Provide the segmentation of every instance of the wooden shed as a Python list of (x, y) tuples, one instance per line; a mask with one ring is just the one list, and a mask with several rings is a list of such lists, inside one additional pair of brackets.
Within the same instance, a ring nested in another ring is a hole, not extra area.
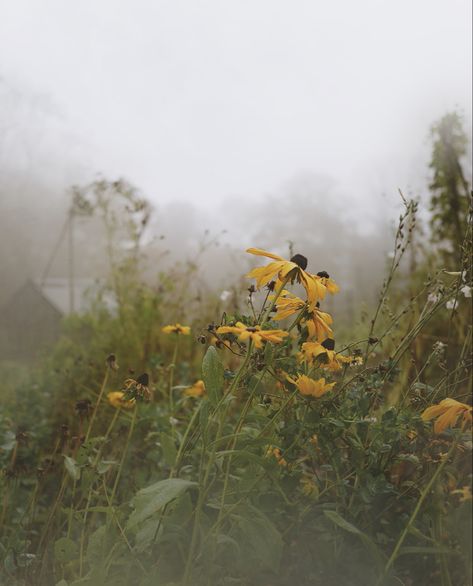
[[(50, 278), (42, 283), (30, 279), (22, 286), (0, 310), (0, 360), (10, 359), (17, 360), (32, 360), (59, 338), (62, 318), (70, 313), (70, 306), (71, 292), (68, 279), (60, 278)], [(82, 313), (87, 307), (87, 298), (85, 294), (93, 285), (94, 281), (89, 279), (81, 280), (75, 282), (72, 294), (75, 301), (74, 309)]]

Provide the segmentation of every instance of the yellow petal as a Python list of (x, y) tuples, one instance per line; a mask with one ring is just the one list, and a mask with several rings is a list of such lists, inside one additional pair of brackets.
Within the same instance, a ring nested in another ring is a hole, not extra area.
[(459, 409), (455, 406), (450, 408), (442, 415), (438, 418), (434, 425), (434, 433), (439, 434), (447, 428), (455, 423), (458, 417), (459, 413)]
[(274, 254), (263, 250), (258, 248), (248, 248), (245, 252), (255, 255), (262, 256), (276, 260), (282, 261), (285, 260), (283, 257)]

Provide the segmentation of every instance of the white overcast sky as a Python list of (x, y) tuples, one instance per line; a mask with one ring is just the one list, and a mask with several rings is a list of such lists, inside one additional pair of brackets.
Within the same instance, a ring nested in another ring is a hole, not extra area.
[(381, 193), (395, 194), (397, 188), (417, 190), (424, 186), (429, 124), (447, 110), (458, 107), (470, 122), (471, 85), (471, 0), (171, 0), (0, 0), (0, 79), (49, 103), (54, 123), (45, 118), (43, 133), (57, 132), (49, 142), (57, 151), (57, 161), (69, 152), (90, 175), (100, 171), (108, 177), (124, 176), (137, 185), (155, 202), (183, 200), (207, 207), (230, 197), (257, 198), (280, 189), (285, 182), (300, 174), (327, 174), (337, 180), (339, 191), (362, 208)]

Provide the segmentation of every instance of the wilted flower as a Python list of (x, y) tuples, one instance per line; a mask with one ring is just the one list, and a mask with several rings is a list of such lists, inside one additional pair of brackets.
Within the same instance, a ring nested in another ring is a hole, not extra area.
[(76, 413), (78, 414), (80, 418), (83, 418), (88, 416), (92, 410), (92, 405), (90, 400), (88, 399), (81, 399), (76, 402), (75, 407)]
[(142, 373), (136, 380), (131, 378), (125, 380), (123, 389), (126, 399), (127, 400), (136, 399), (149, 401), (151, 397), (151, 393), (149, 389), (149, 377), (147, 373)]
[(107, 357), (106, 362), (107, 366), (112, 370), (117, 370), (119, 369), (119, 365), (117, 363), (115, 354), (112, 353)]
[(134, 407), (137, 401), (134, 398), (130, 399), (125, 399), (125, 393), (122, 391), (113, 391), (108, 393), (107, 397), (110, 404), (111, 405), (116, 408), (121, 408), (130, 409)]
[(191, 335), (190, 334), (191, 328), (188, 326), (182, 326), (181, 324), (177, 323), (176, 324), (164, 326), (161, 331), (166, 334)]
[(285, 467), (287, 466), (287, 462), (283, 456), (282, 457), (282, 452), (279, 447), (269, 446), (267, 450), (267, 456), (269, 457), (273, 457), (276, 459), (279, 466)]
[(441, 433), (447, 428), (456, 425), (460, 417), (462, 421), (462, 427), (472, 422), (472, 406), (457, 401), (451, 398), (446, 398), (436, 405), (429, 407), (423, 412), (421, 417), (424, 421), (428, 421), (437, 417), (434, 427), (434, 431), (437, 435)]
[(446, 302), (446, 307), (448, 310), (452, 310), (456, 309), (458, 305), (458, 301), (455, 299), (451, 299)]
[(192, 386), (188, 388), (184, 391), (184, 395), (190, 397), (202, 397), (205, 393), (205, 385), (203, 381), (201, 380), (197, 380)]
[(472, 296), (472, 289), (470, 286), (466, 285), (464, 285), (460, 290), (463, 294), (465, 298), (471, 298)]
[(473, 497), (472, 498), (472, 494), (470, 486), (465, 486), (460, 489), (454, 490), (453, 489), (452, 494), (459, 494), (460, 496), (460, 502), (462, 502), (471, 501)]
[(217, 334), (223, 334), (230, 333), (238, 336), (239, 341), (243, 341), (252, 340), (256, 348), (261, 348), (263, 345), (263, 341), (269, 341), (273, 343), (278, 343), (282, 342), (284, 337), (288, 336), (288, 333), (282, 330), (274, 329), (276, 330), (262, 330), (260, 326), (247, 326), (241, 322), (237, 322), (235, 326), (221, 326), (216, 330)]
[(317, 380), (311, 378), (305, 375), (299, 375), (297, 379), (288, 379), (295, 384), (299, 391), (302, 395), (310, 397), (319, 398), (322, 396), (334, 387), (336, 383), (326, 383), (324, 377)]
[(248, 248), (248, 253), (269, 258), (274, 261), (263, 267), (254, 268), (246, 277), (256, 279), (257, 287), (261, 287), (267, 284), (276, 277), (280, 283), (287, 280), (292, 283), (295, 281), (302, 284), (305, 288), (310, 306), (313, 307), (319, 299), (323, 299), (327, 289), (320, 279), (313, 276), (306, 272), (307, 260), (303, 255), (297, 254), (292, 257), (289, 261), (278, 255), (273, 254), (257, 248)]

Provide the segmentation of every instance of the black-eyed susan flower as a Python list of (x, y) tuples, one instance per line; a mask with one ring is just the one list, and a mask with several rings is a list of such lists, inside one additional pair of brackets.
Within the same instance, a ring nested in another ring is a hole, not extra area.
[(333, 340), (328, 338), (321, 343), (317, 341), (310, 341), (302, 344), (301, 351), (301, 359), (312, 364), (316, 359), (320, 358), (320, 368), (333, 372), (340, 370), (342, 366), (346, 364), (355, 366), (363, 363), (362, 358), (358, 356), (345, 356), (334, 351)]
[(184, 395), (190, 397), (202, 397), (205, 393), (205, 385), (203, 381), (201, 380), (197, 380), (193, 385), (184, 390)]
[(300, 393), (304, 396), (310, 397), (319, 398), (325, 394), (329, 391), (335, 386), (336, 382), (330, 383), (326, 383), (324, 378), (317, 379), (313, 379), (305, 375), (300, 375), (295, 379), (289, 379), (296, 386)]
[[(332, 317), (327, 313), (323, 312), (316, 306), (311, 310), (307, 309), (305, 317), (301, 320), (301, 324), (307, 327), (309, 338), (314, 338), (318, 341), (322, 343), (325, 339), (333, 337), (333, 332), (330, 326), (333, 322)], [(307, 305), (301, 298), (288, 291), (284, 290), (276, 302), (276, 313), (273, 319), (277, 321), (284, 319), (300, 311)]]
[(166, 334), (189, 335), (190, 335), (191, 329), (189, 326), (182, 326), (181, 324), (177, 323), (175, 324), (167, 325), (162, 328), (162, 332)]
[(437, 417), (434, 427), (434, 433), (439, 434), (449, 427), (454, 427), (460, 419), (463, 427), (472, 422), (472, 406), (462, 403), (451, 398), (446, 398), (436, 405), (429, 407), (423, 412), (421, 416), (424, 421), (428, 421)]
[(330, 278), (329, 274), (325, 271), (320, 271), (315, 275), (311, 275), (315, 278), (319, 280), (329, 293), (334, 294), (338, 293), (340, 289), (334, 280)]
[(314, 307), (317, 301), (324, 298), (326, 292), (326, 288), (321, 279), (314, 276), (306, 272), (307, 262), (307, 258), (299, 254), (294, 255), (289, 261), (278, 255), (256, 248), (249, 248), (246, 252), (259, 256), (263, 256), (274, 260), (264, 267), (258, 267), (249, 272), (247, 277), (256, 279), (257, 287), (261, 287), (267, 284), (275, 278), (279, 283), (290, 282), (292, 283), (297, 282), (302, 284), (306, 291), (309, 304), (310, 307)]
[(281, 343), (288, 333), (280, 329), (268, 330), (264, 330), (259, 326), (247, 326), (241, 322), (237, 322), (234, 326), (220, 326), (216, 331), (217, 334), (225, 334), (230, 333), (236, 335), (239, 341), (246, 341), (251, 340), (254, 344), (256, 348), (261, 348), (263, 345), (263, 341), (268, 341), (274, 343)]
[(136, 399), (125, 399), (125, 393), (122, 391), (113, 391), (108, 393), (107, 397), (110, 405), (116, 408), (130, 409), (134, 407), (136, 403)]

